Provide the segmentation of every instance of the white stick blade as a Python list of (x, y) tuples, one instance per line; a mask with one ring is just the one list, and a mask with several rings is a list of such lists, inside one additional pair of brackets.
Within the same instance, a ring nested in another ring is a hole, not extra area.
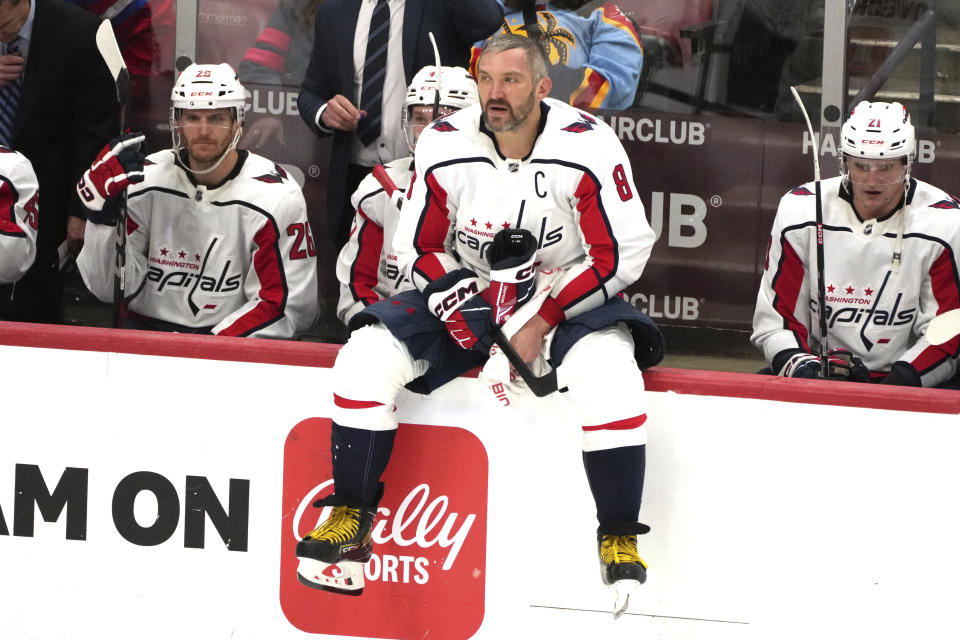
[(954, 309), (933, 318), (927, 327), (925, 335), (926, 340), (932, 345), (940, 345), (950, 340), (960, 334), (960, 309)]
[(119, 77), (121, 70), (126, 69), (125, 63), (123, 59), (111, 24), (107, 19), (101, 22), (96, 35), (96, 41), (97, 47), (103, 59), (109, 68), (111, 75), (115, 80)]

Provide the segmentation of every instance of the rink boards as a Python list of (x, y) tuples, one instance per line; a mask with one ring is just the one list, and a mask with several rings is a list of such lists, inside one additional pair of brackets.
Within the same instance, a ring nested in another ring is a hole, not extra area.
[(593, 507), (580, 462), (580, 436), (565, 397), (517, 400), (506, 408), (474, 378), (461, 378), (431, 397), (405, 395), (397, 405), (401, 428), (389, 470), (365, 594), (360, 599), (332, 595), (297, 584), (292, 547), (322, 514), (310, 502), (330, 492), (329, 457), (330, 368), (335, 346), (0, 324), (0, 357), (7, 382), (0, 428), (0, 563), (4, 597), (0, 628), (2, 638), (433, 638), (657, 638), (834, 637), (944, 636), (958, 633), (951, 607), (960, 595), (955, 492), (960, 483), (960, 393), (886, 388), (669, 369), (647, 371), (649, 447), (642, 519), (654, 529), (639, 542), (651, 576), (621, 620), (611, 620), (612, 599), (600, 582), (595, 552)]

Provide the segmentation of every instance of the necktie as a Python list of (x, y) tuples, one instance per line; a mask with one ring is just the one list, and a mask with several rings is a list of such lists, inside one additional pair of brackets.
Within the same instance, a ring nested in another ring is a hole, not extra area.
[[(21, 78), (17, 77), (0, 88), (0, 144), (13, 148), (13, 135), (21, 92)], [(7, 45), (7, 55), (18, 55), (21, 38), (18, 36)]]
[(366, 115), (359, 123), (357, 134), (365, 146), (375, 141), (380, 134), (381, 125), (383, 89), (385, 79), (389, 33), (390, 12), (387, 0), (378, 0), (371, 17), (363, 75), (363, 82), (361, 90), (360, 109), (366, 111)]

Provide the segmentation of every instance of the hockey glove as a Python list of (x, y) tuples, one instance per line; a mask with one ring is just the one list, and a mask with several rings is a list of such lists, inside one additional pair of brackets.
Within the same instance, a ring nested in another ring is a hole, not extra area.
[(101, 150), (91, 167), (84, 173), (77, 185), (77, 191), (86, 208), (94, 212), (102, 211), (107, 200), (121, 193), (131, 184), (142, 182), (145, 156), (142, 150), (143, 134), (128, 132), (114, 139)]
[(853, 382), (870, 382), (870, 375), (868, 370), (861, 359), (850, 351), (845, 349), (831, 349), (828, 353), (829, 378), (833, 380), (841, 380)]
[(882, 379), (882, 384), (886, 384), (903, 386), (922, 387), (922, 380), (916, 369), (911, 365), (904, 361), (898, 361), (893, 363), (890, 373)]
[(491, 266), (489, 299), (491, 304), (491, 312), (494, 323), (502, 326), (510, 317), (516, 309), (531, 298), (535, 290), (534, 286), (537, 240), (530, 232), (523, 229), (504, 229), (496, 234), (487, 252), (487, 259)]
[(490, 319), (490, 306), (481, 294), (482, 281), (472, 270), (462, 268), (450, 272), (432, 282), (423, 290), (423, 294), (431, 311), (443, 322), (450, 336), (463, 349), (476, 349), (486, 353), (493, 343)]
[[(845, 349), (831, 349), (827, 355), (829, 371), (828, 378), (832, 380), (841, 380), (855, 382), (870, 382), (869, 371), (858, 356)], [(819, 357), (803, 352), (799, 352), (790, 357), (778, 375), (785, 377), (802, 378), (820, 378), (821, 364)]]

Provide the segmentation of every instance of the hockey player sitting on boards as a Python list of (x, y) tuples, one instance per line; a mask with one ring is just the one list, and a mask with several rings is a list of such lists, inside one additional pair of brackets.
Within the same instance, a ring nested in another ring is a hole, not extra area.
[[(935, 346), (924, 340), (925, 331), (932, 318), (960, 306), (960, 277), (955, 253), (960, 246), (960, 203), (944, 191), (910, 176), (915, 154), (915, 132), (906, 109), (900, 103), (860, 102), (841, 128), (840, 176), (822, 181), (823, 252), (829, 379), (931, 387), (947, 382), (956, 373), (960, 337)], [(817, 283), (815, 182), (793, 189), (782, 197), (773, 226), (753, 322), (752, 342), (761, 349), (773, 373), (785, 377), (820, 378), (818, 290)]]
[(122, 192), (127, 189), (126, 327), (235, 336), (295, 338), (311, 325), (318, 312), (316, 258), (302, 190), (280, 165), (235, 146), (242, 130), (245, 93), (230, 65), (193, 65), (182, 71), (173, 88), (170, 122), (174, 147), (145, 157), (140, 150), (143, 135), (128, 133), (108, 144), (78, 184), (78, 191), (88, 210), (85, 245), (76, 262), (87, 286), (101, 301), (113, 301), (115, 249), (114, 226)]
[[(345, 324), (364, 307), (414, 287), (399, 268), (393, 240), (398, 221), (397, 196), (391, 196), (372, 174), (367, 174), (350, 199), (356, 212), (349, 239), (339, 254), (336, 272), (340, 285), (340, 296), (336, 315)], [(417, 72), (408, 88), (401, 121), (412, 154), (421, 131), (433, 121), (478, 102), (476, 82), (466, 69), (455, 67), (438, 67), (430, 65)], [(413, 174), (413, 155), (385, 164), (384, 169), (400, 193), (405, 193)]]
[(551, 85), (543, 52), (533, 40), (510, 34), (490, 39), (478, 61), (480, 102), (430, 124), (418, 140), (414, 176), (395, 237), (401, 267), (416, 288), (364, 308), (351, 321), (352, 334), (335, 362), (332, 428), (334, 493), (314, 504), (333, 507), (331, 515), (297, 545), (299, 581), (317, 588), (356, 594), (364, 588), (363, 566), (372, 553), (371, 533), (384, 488), (380, 480), (388, 464), (398, 423), (394, 400), (403, 387), (426, 394), (488, 359), (493, 338), (493, 313), (501, 321), (501, 298), (491, 295), (491, 275), (524, 273), (522, 281), (499, 280), (517, 301), (514, 317), (527, 318), (505, 333), (525, 363), (544, 356), (569, 371), (565, 393), (553, 393), (550, 400), (564, 403), (582, 426), (583, 460), (598, 519), (597, 543), (602, 579), (617, 591), (617, 612), (626, 608), (628, 591), (645, 581), (648, 569), (638, 553), (637, 536), (650, 528), (638, 522), (645, 467), (646, 411), (641, 370), (662, 358), (663, 338), (651, 320), (616, 295), (640, 277), (655, 240), (646, 220), (625, 151), (611, 129), (591, 115), (548, 97)]

